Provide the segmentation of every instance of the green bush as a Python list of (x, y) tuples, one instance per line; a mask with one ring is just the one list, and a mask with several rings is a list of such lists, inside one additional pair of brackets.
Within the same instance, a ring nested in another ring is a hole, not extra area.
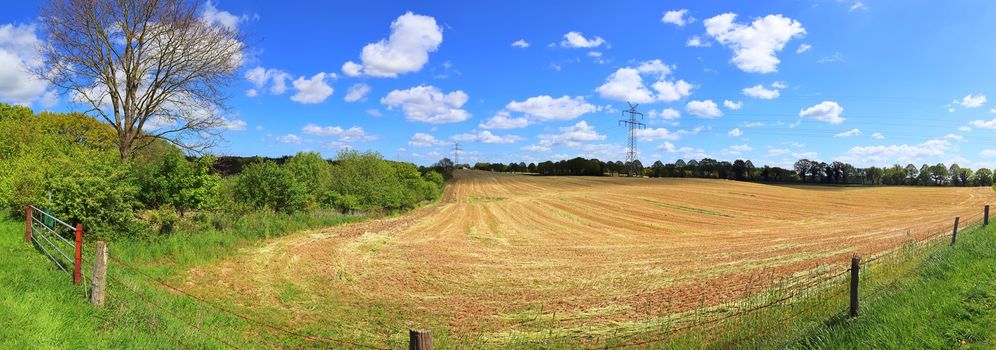
[(309, 205), (317, 205), (324, 193), (328, 191), (330, 180), (331, 164), (315, 152), (300, 152), (288, 160), (283, 166), (287, 168), (293, 175), (296, 180), (304, 187), (308, 196)]
[(167, 208), (161, 208), (150, 212), (148, 220), (153, 229), (157, 231), (162, 235), (169, 235), (175, 233), (177, 230), (181, 219), (174, 210)]
[(209, 174), (210, 165), (213, 161), (213, 157), (203, 157), (193, 162), (188, 161), (179, 150), (171, 150), (161, 158), (148, 164), (136, 166), (135, 176), (137, 184), (141, 189), (138, 198), (148, 209), (169, 206), (176, 209), (181, 217), (185, 216), (185, 212), (189, 209), (201, 209), (207, 206), (211, 199), (215, 196), (220, 178), (216, 175)]
[(308, 204), (308, 195), (304, 186), (298, 182), (291, 171), (272, 162), (264, 162), (248, 165), (242, 173), (235, 178), (232, 193), (235, 200), (256, 209), (267, 209), (279, 212), (292, 213), (306, 209)]
[(137, 187), (131, 184), (127, 172), (127, 165), (111, 154), (91, 154), (90, 156), (76, 157), (76, 161), (64, 163), (56, 168), (46, 182), (45, 187), (53, 200), (47, 205), (56, 216), (70, 223), (80, 223), (84, 225), (84, 231), (93, 233), (102, 238), (110, 239), (114, 237), (134, 235), (142, 231), (135, 219), (133, 209)]

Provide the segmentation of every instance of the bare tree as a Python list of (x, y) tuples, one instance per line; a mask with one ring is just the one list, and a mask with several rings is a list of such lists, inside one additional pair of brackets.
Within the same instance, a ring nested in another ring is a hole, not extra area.
[(41, 49), (47, 65), (34, 73), (68, 93), (73, 100), (88, 106), (88, 113), (111, 124), (117, 132), (120, 156), (124, 159), (158, 139), (166, 140), (190, 152), (201, 152), (217, 143), (221, 128), (228, 122), (223, 116), (227, 109), (224, 89), (232, 81), (243, 58), (244, 40), (233, 26), (215, 25), (201, 18), (198, 2), (189, 0), (51, 0), (42, 8), (42, 21), (49, 41)]

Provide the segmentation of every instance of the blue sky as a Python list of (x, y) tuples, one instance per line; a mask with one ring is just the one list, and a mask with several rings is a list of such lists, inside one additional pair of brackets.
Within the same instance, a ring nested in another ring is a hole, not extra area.
[[(454, 140), (465, 150), (460, 161), (538, 161), (583, 156), (611, 160), (624, 159), (628, 131), (617, 124), (627, 100), (639, 102), (648, 128), (640, 133), (639, 151), (642, 162), (710, 157), (723, 160), (750, 159), (757, 164), (788, 166), (798, 158), (847, 161), (859, 166), (916, 163), (956, 162), (966, 167), (996, 167), (996, 103), (986, 98), (994, 92), (996, 1), (770, 1), (488, 2), (449, 1), (415, 2), (223, 1), (202, 4), (205, 21), (231, 26), (248, 35), (251, 50), (229, 90), (231, 113), (218, 154), (278, 156), (312, 149), (332, 158), (343, 147), (378, 151), (388, 158), (427, 164), (451, 155)], [(0, 16), (0, 101), (59, 111), (81, 109), (57, 91), (24, 75), (17, 67), (38, 64), (26, 42), (45, 40), (36, 24), (40, 3), (22, 1), (6, 5)]]

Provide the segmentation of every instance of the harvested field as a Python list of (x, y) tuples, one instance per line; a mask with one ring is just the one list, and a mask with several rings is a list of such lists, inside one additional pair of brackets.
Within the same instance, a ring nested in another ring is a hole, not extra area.
[(854, 253), (868, 255), (892, 249), (907, 240), (949, 228), (953, 217), (976, 218), (994, 193), (990, 188), (866, 187), (797, 186), (696, 179), (639, 179), (600, 177), (543, 177), (458, 170), (442, 202), (400, 216), (290, 235), (248, 249), (221, 264), (190, 270), (184, 288), (304, 330), (338, 329), (354, 338), (402, 337), (406, 327), (448, 329), (448, 338), (499, 341), (513, 337), (555, 334), (583, 334), (588, 336), (638, 329), (643, 322), (696, 308), (735, 301), (754, 289), (766, 286), (771, 276), (784, 276), (813, 269), (819, 264), (842, 264)]

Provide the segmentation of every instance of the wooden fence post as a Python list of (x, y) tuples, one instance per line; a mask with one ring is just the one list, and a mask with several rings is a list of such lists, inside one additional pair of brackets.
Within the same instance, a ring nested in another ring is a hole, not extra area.
[(30, 206), (29, 205), (26, 209), (26, 225), (25, 242), (27, 243), (31, 243), (32, 239), (32, 210)]
[(433, 347), (433, 343), (431, 331), (410, 329), (409, 332), (410, 337), (409, 342), (409, 350), (431, 350)]
[(77, 224), (75, 232), (75, 254), (74, 259), (73, 282), (75, 285), (79, 285), (81, 282), (81, 270), (82, 250), (81, 252), (82, 244), (82, 224)]
[(955, 220), (953, 228), (952, 238), (951, 245), (954, 246), (956, 242), (956, 240), (958, 229), (960, 217), (956, 217)]
[(988, 204), (984, 206), (984, 226), (987, 226), (989, 221), (989, 206)]
[(852, 256), (850, 273), (851, 271), (850, 284), (850, 302), (849, 317), (854, 317), (858, 316), (859, 310), (859, 280), (860, 262), (861, 258), (857, 255)]
[(93, 275), (91, 280), (92, 284), (91, 297), (91, 305), (99, 307), (104, 305), (105, 293), (106, 277), (108, 254), (106, 242), (102, 241), (96, 241), (96, 251), (94, 259)]

